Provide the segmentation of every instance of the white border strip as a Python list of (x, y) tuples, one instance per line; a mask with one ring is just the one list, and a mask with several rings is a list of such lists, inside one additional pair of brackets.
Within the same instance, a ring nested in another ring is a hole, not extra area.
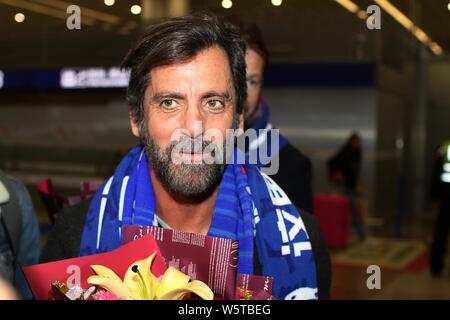
[(113, 179), (113, 177), (110, 177), (104, 188), (102, 192), (102, 196), (99, 214), (99, 220), (97, 234), (97, 240), (96, 249), (98, 250), (99, 249), (101, 230), (102, 230), (102, 226), (107, 200), (107, 196), (109, 192)]

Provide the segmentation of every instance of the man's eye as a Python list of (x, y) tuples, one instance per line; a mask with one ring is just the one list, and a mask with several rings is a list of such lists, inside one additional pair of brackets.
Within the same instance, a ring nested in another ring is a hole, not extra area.
[(209, 107), (213, 109), (219, 109), (224, 107), (224, 105), (222, 101), (214, 99), (215, 100), (210, 100), (207, 102), (208, 106)]
[(176, 105), (176, 101), (172, 99), (166, 99), (161, 102), (161, 106), (167, 109), (171, 109), (175, 107)]
[(250, 86), (255, 86), (259, 85), (259, 81), (254, 79), (247, 79), (247, 85)]

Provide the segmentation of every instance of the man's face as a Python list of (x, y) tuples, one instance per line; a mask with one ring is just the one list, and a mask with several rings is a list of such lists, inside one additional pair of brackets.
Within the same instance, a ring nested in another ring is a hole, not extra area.
[(247, 98), (244, 104), (244, 108), (245, 118), (251, 116), (257, 105), (261, 94), (263, 75), (264, 65), (265, 63), (263, 57), (254, 50), (252, 49), (247, 49), (246, 52), (247, 91)]
[[(230, 67), (226, 53), (220, 47), (213, 47), (202, 51), (191, 60), (184, 63), (154, 68), (150, 73), (150, 82), (146, 90), (144, 98), (145, 122), (139, 124), (131, 120), (133, 134), (140, 137), (144, 142), (148, 158), (151, 165), (158, 177), (173, 193), (185, 196), (201, 196), (220, 182), (226, 164), (206, 164), (204, 159), (210, 159), (211, 155), (205, 152), (205, 147), (215, 143), (223, 149), (226, 138), (226, 130), (234, 127), (236, 120), (235, 112), (236, 98)], [(183, 150), (176, 151), (180, 142), (193, 146), (189, 151)], [(221, 142), (214, 136), (205, 135), (206, 131), (218, 133), (224, 138)], [(179, 160), (190, 163), (177, 163)]]

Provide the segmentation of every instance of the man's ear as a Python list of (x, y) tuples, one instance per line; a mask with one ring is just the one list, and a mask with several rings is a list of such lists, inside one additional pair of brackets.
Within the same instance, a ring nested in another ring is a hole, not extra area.
[(131, 130), (134, 136), (139, 138), (140, 136), (140, 131), (139, 126), (137, 122), (137, 120), (133, 112), (131, 111), (129, 111), (129, 117), (131, 128)]

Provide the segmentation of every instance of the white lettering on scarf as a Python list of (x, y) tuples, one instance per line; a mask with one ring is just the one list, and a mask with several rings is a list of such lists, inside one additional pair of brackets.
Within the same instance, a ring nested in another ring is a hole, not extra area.
[[(282, 255), (289, 255), (291, 252), (291, 248), (293, 248), (295, 257), (301, 256), (302, 252), (312, 250), (310, 241), (296, 241), (297, 236), (302, 229), (305, 233), (308, 240), (309, 238), (305, 226), (300, 216), (297, 217), (277, 207), (276, 211), (278, 220), (277, 225), (282, 237), (282, 242), (281, 251)], [(268, 189), (271, 200), (275, 206), (291, 205), (291, 202), (286, 194), (270, 177), (263, 173), (261, 173)], [(288, 222), (293, 225), (288, 231), (286, 222)]]
[[(301, 218), (300, 217), (296, 217), (281, 209), (276, 209), (278, 220), (277, 224), (279, 230), (281, 234), (283, 244), (281, 250), (282, 255), (289, 255), (291, 252), (291, 245), (294, 250), (294, 256), (301, 256), (302, 251), (312, 250), (311, 245), (309, 241), (295, 241), (296, 236), (298, 235), (301, 230), (304, 230), (306, 234), (306, 229)], [(286, 220), (294, 225), (288, 231), (286, 225)]]
[(272, 203), (276, 206), (282, 206), (291, 204), (290, 200), (286, 194), (271, 178), (262, 172), (261, 173), (261, 174), (268, 188), (269, 194), (271, 198)]
[(285, 300), (316, 300), (317, 298), (318, 289), (316, 288), (312, 288), (306, 287), (304, 288), (299, 288), (291, 292), (287, 295), (286, 294)]
[[(253, 200), (251, 201), (252, 205), (253, 217), (254, 226), (256, 226), (256, 224), (260, 222), (260, 219), (258, 211), (253, 201)], [(251, 199), (251, 190), (249, 186), (247, 186), (246, 189), (247, 192)]]

